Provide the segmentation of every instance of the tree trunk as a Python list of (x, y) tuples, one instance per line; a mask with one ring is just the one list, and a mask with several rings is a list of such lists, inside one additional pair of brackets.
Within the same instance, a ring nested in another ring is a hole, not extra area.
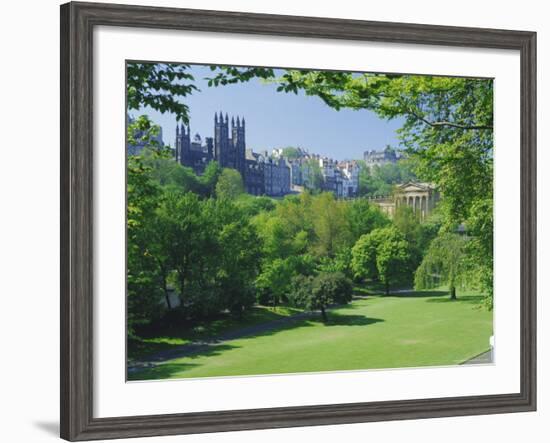
[(167, 286), (166, 282), (166, 278), (163, 274), (163, 291), (165, 296), (166, 304), (167, 302), (167, 307), (170, 311), (172, 308), (172, 307), (171, 303)]
[(327, 316), (324, 306), (321, 306), (321, 313), (323, 321), (325, 324), (328, 320)]
[(160, 267), (162, 276), (163, 290), (168, 309), (171, 310), (172, 306), (170, 300), (167, 285), (167, 273), (162, 265)]
[(456, 292), (456, 288), (453, 284), (450, 288), (450, 299), (453, 300), (457, 300)]
[(183, 276), (183, 272), (181, 272), (180, 275), (180, 297), (180, 302), (182, 309), (184, 306), (184, 295), (185, 281), (185, 277)]
[(388, 281), (386, 281), (385, 284), (385, 295), (389, 295), (390, 293), (390, 286)]
[(169, 295), (165, 290), (165, 298), (167, 305), (167, 307), (170, 311), (172, 308), (170, 300)]

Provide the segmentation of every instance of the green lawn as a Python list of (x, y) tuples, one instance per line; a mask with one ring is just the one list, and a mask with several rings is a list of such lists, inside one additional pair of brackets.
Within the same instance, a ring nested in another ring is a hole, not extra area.
[(492, 313), (480, 307), (481, 296), (471, 294), (459, 294), (458, 301), (450, 301), (446, 293), (433, 291), (387, 296), (370, 296), (366, 299), (355, 299), (352, 304), (330, 311), (327, 325), (316, 319), (296, 321), (279, 329), (214, 345), (200, 353), (190, 356), (167, 361), (153, 368), (129, 374), (129, 378), (133, 380), (285, 373), (424, 366), (458, 364), (489, 349), (489, 338), (492, 334)]
[(128, 340), (128, 359), (132, 361), (146, 359), (147, 355), (180, 347), (194, 340), (201, 340), (227, 333), (246, 327), (281, 319), (296, 313), (303, 312), (299, 309), (286, 306), (271, 307), (265, 306), (255, 306), (240, 320), (228, 314), (219, 316), (219, 318), (202, 321), (190, 326), (165, 328), (161, 331), (151, 331), (144, 333), (139, 337), (135, 337)]

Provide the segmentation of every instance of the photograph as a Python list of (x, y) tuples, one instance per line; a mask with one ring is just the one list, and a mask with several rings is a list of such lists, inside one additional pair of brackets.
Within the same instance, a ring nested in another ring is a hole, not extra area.
[(126, 60), (126, 127), (126, 274), (127, 381), (134, 381), (494, 364), (493, 295), (493, 78), (483, 78), (309, 69), (305, 67), (243, 66)]
[(1, 277), (3, 442), (11, 443), (106, 442), (197, 443), (400, 443), (540, 443), (547, 440), (550, 417), (550, 384), (539, 379), (550, 370), (550, 320), (550, 272), (550, 199), (543, 196), (550, 187), (550, 134), (543, 123), (550, 120), (550, 19), (543, 2), (464, 1), (452, 8), (434, 0), (376, 2), (340, 1), (336, 2), (184, 0), (6, 1), (1, 29), (5, 64), (2, 74), (3, 133)]

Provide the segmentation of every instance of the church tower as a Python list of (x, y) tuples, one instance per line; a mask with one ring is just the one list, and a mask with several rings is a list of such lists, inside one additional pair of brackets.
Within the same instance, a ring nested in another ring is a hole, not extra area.
[(179, 126), (176, 122), (176, 127), (175, 146), (175, 158), (176, 162), (179, 162), (180, 152), (181, 149), (180, 144)]
[(189, 166), (191, 161), (190, 154), (191, 145), (190, 138), (190, 128), (191, 127), (187, 126), (187, 131), (183, 124), (179, 125), (176, 125), (176, 141), (175, 145), (176, 149), (176, 159), (180, 164)]
[(244, 181), (245, 178), (245, 162), (246, 154), (245, 131), (245, 121), (243, 116), (242, 125), (239, 117), (237, 117), (236, 124), (232, 118), (232, 142), (235, 158), (235, 168), (240, 172)]
[(223, 114), (220, 111), (219, 118), (217, 113), (215, 113), (214, 126), (214, 157), (219, 163), (221, 167), (228, 167), (233, 168), (234, 166), (229, 143), (229, 128), (228, 130), (229, 123), (227, 113), (224, 120)]

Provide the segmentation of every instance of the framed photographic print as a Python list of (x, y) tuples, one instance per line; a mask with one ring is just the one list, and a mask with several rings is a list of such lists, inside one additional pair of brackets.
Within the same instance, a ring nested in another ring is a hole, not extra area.
[(527, 32), (88, 3), (69, 3), (61, 9), (61, 437), (70, 441), (528, 411), (536, 408), (535, 303), (536, 33)]

